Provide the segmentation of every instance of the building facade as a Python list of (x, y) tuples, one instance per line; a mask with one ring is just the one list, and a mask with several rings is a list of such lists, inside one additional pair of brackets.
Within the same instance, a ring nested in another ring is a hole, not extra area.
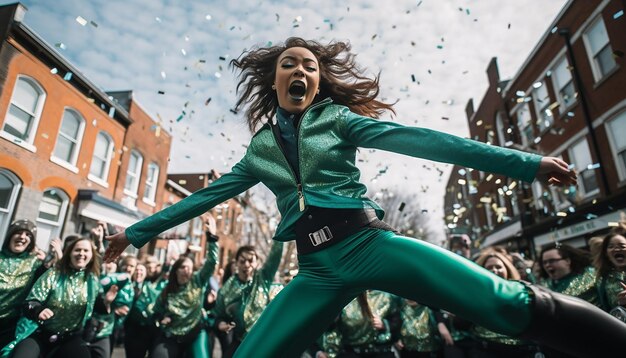
[[(456, 167), (449, 181), (445, 200), (446, 222), (450, 230), (470, 232), (481, 246), (503, 245), (532, 254), (544, 244), (559, 241), (579, 247), (585, 246), (589, 237), (606, 233), (618, 222), (621, 212), (626, 210), (626, 96), (626, 75), (623, 51), (626, 47), (626, 22), (621, 1), (568, 1), (512, 80), (500, 81), (496, 60), (492, 60), (488, 67), (489, 88), (476, 110), (471, 99), (466, 109), (471, 138), (488, 143), (563, 158), (578, 172), (579, 182), (576, 187), (564, 188), (547, 187), (538, 182), (528, 184), (502, 177)], [(454, 173), (460, 170), (469, 176), (460, 184)], [(460, 199), (452, 195), (464, 191), (475, 192)], [(454, 204), (467, 209), (462, 215), (454, 209)]]

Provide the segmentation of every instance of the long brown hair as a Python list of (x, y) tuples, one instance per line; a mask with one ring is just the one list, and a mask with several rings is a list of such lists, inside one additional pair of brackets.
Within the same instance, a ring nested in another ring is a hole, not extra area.
[(187, 259), (193, 262), (190, 258), (186, 256), (182, 256), (174, 262), (170, 270), (169, 278), (165, 288), (161, 291), (161, 298), (165, 303), (168, 294), (178, 292), (181, 286), (176, 275), (177, 271)]
[(92, 258), (85, 269), (86, 272), (93, 274), (97, 277), (100, 277), (101, 257), (98, 252), (94, 243), (90, 238), (86, 237), (77, 237), (68, 241), (68, 238), (66, 238), (66, 244), (63, 250), (63, 257), (58, 261), (57, 266), (58, 270), (63, 274), (68, 275), (74, 270), (71, 265), (71, 253), (74, 248), (78, 242), (84, 241), (88, 241), (92, 250)]
[(594, 265), (596, 269), (596, 274), (598, 278), (605, 277), (608, 273), (614, 269), (614, 266), (609, 259), (607, 251), (608, 251), (608, 247), (612, 238), (619, 235), (625, 237), (626, 231), (620, 228), (612, 231), (607, 235), (603, 238), (600, 250), (598, 254), (594, 259)]
[(551, 243), (547, 244), (543, 247), (539, 256), (540, 270), (540, 276), (543, 278), (548, 278), (549, 276), (542, 263), (544, 253), (550, 250), (557, 250), (563, 259), (570, 259), (570, 265), (571, 273), (575, 275), (580, 274), (591, 264), (590, 253), (559, 242), (557, 243)]
[(258, 48), (245, 52), (237, 59), (230, 61), (231, 66), (240, 70), (237, 92), (239, 96), (235, 108), (239, 109), (247, 105), (245, 116), (249, 128), (253, 133), (264, 117), (269, 120), (274, 116), (278, 107), (278, 100), (275, 92), (271, 88), (275, 78), (277, 61), (281, 53), (288, 48), (297, 47), (302, 47), (307, 49), (315, 55), (319, 63), (320, 85), (320, 92), (315, 101), (331, 97), (335, 103), (349, 107), (352, 112), (377, 119), (386, 109), (396, 114), (391, 105), (375, 99), (379, 93), (379, 74), (373, 78), (366, 77), (355, 61), (355, 55), (350, 53), (351, 45), (347, 42), (332, 42), (327, 45), (323, 45), (318, 42), (290, 36), (282, 45)]
[(520, 280), (521, 278), (519, 271), (517, 269), (507, 255), (502, 254), (502, 253), (492, 249), (493, 250), (486, 250), (482, 252), (475, 262), (484, 268), (486, 263), (489, 258), (495, 258), (500, 260), (504, 266), (507, 271), (507, 280)]

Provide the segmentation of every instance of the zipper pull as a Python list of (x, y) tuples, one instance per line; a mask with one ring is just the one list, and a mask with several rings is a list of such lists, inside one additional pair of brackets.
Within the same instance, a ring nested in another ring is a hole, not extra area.
[(305, 202), (301, 184), (298, 184), (297, 187), (298, 193), (299, 209), (301, 212), (305, 210)]

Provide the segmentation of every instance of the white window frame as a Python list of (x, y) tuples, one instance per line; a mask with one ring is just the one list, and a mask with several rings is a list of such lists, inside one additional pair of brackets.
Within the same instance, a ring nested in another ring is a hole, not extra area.
[[(126, 175), (124, 187), (124, 193), (135, 200), (138, 196), (138, 191), (141, 175), (143, 164), (143, 155), (138, 151), (133, 149), (130, 153)], [(136, 159), (134, 168), (130, 168), (131, 160), (134, 156)], [(132, 181), (129, 188), (129, 179), (133, 180)]]
[[(148, 164), (146, 176), (143, 200), (146, 204), (155, 205), (155, 200), (158, 187), (158, 181), (160, 170), (158, 164), (154, 162)], [(155, 171), (152, 171), (152, 176), (150, 175), (152, 167)]]
[[(589, 157), (591, 161), (593, 160), (591, 155), (591, 151), (586, 137), (583, 137), (581, 140), (574, 142), (568, 150), (570, 160), (575, 166), (576, 171), (578, 172), (579, 178), (577, 188), (581, 198), (584, 199), (599, 193), (599, 179), (597, 174), (594, 169), (587, 169), (587, 166), (593, 163), (580, 163), (580, 158), (576, 158), (574, 154), (574, 147), (581, 145), (585, 145), (589, 153)], [(583, 178), (584, 172), (589, 171), (593, 171), (596, 182), (596, 188), (592, 190), (588, 190), (588, 189), (584, 187), (584, 182)]]
[[(75, 173), (78, 173), (78, 169), (76, 165), (82, 142), (86, 122), (83, 116), (77, 110), (70, 108), (65, 108), (57, 136), (57, 140), (50, 160)], [(65, 112), (74, 114), (80, 122), (76, 138), (72, 138), (61, 131), (62, 125), (65, 120)], [(74, 144), (73, 150), (68, 161), (55, 155), (55, 152), (61, 136)]]
[(619, 113), (609, 120), (605, 121), (605, 129), (608, 135), (612, 156), (617, 169), (618, 175), (620, 182), (626, 181), (626, 165), (623, 160), (620, 160), (619, 155), (622, 151), (626, 157), (626, 143), (623, 147), (618, 147), (618, 143), (615, 137), (619, 135), (623, 136), (623, 133), (619, 133), (612, 129), (611, 125), (617, 120), (626, 121), (626, 110), (624, 110)]
[[(616, 60), (612, 57), (613, 62), (614, 66), (605, 73), (603, 73), (596, 59), (597, 55), (604, 49), (609, 45), (609, 50), (612, 54), (612, 49), (606, 28), (603, 19), (600, 14), (585, 30), (583, 33), (583, 40), (590, 65), (591, 67), (595, 82), (597, 83), (611, 73), (617, 66)], [(592, 53), (591, 42), (588, 34), (590, 30), (597, 25), (602, 26), (606, 35), (606, 42), (597, 53)]]
[[(522, 146), (527, 147), (533, 142), (534, 138), (534, 132), (533, 119), (529, 104), (525, 102), (516, 107), (515, 112), (518, 130), (520, 134), (521, 141)], [(532, 133), (533, 138), (529, 138), (526, 136), (525, 129), (530, 126), (531, 135)], [(520, 115), (524, 110), (528, 115), (528, 120), (524, 123), (524, 119)]]
[[(32, 77), (24, 75), (18, 75), (15, 83), (10, 101), (5, 114), (5, 118), (1, 129), (0, 130), (0, 137), (1, 137), (32, 152), (36, 152), (36, 147), (34, 146), (34, 142), (41, 117), (46, 97), (46, 93), (42, 86)], [(7, 120), (11, 106), (15, 106), (20, 110), (29, 114), (32, 118), (32, 119), (26, 140), (22, 139), (4, 130), (7, 123)], [(34, 112), (27, 111), (15, 102), (16, 89), (21, 80), (35, 88), (39, 95), (37, 99), (36, 107)]]
[[(96, 140), (94, 144), (94, 151), (91, 162), (88, 177), (88, 179), (106, 188), (109, 186), (108, 181), (110, 166), (113, 155), (114, 147), (114, 143), (112, 137), (108, 133), (104, 131), (100, 131), (96, 136)], [(95, 147), (100, 136), (108, 140), (108, 145), (105, 152), (106, 158), (97, 158), (104, 161), (104, 169), (103, 173), (104, 177), (99, 177), (91, 173), (91, 171), (93, 164), (93, 160), (96, 155), (95, 151)]]
[[(570, 70), (569, 60), (564, 54), (555, 64), (552, 70), (552, 82), (556, 93), (557, 99), (559, 103), (559, 112), (564, 113), (571, 107), (576, 103), (576, 89), (573, 81), (573, 77)], [(558, 73), (557, 68), (563, 64), (565, 64), (565, 69), (569, 75), (569, 80), (564, 83), (565, 84), (560, 83), (556, 74)], [(563, 89), (571, 85), (573, 89), (572, 93), (572, 97), (567, 104), (563, 95)]]
[[(64, 224), (69, 204), (69, 197), (62, 189), (52, 187), (54, 188), (48, 188), (44, 190), (43, 195), (47, 192), (53, 192), (52, 195), (57, 195), (61, 200), (61, 205), (59, 208), (58, 219), (55, 221), (47, 219), (41, 218), (39, 216), (41, 212), (40, 210), (41, 206), (44, 202), (43, 197), (37, 212), (38, 212), (36, 221), (38, 229), (37, 241), (37, 245), (41, 250), (47, 251), (49, 246), (50, 241), (54, 238), (59, 238), (61, 235), (61, 230)], [(44, 231), (49, 233), (48, 237), (43, 237)]]
[(13, 212), (17, 203), (17, 199), (23, 185), (21, 180), (14, 173), (9, 170), (4, 168), (0, 168), (0, 175), (4, 176), (9, 182), (13, 184), (6, 207), (0, 207), (0, 246), (1, 248), (6, 237), (7, 230), (10, 224), (10, 221), (13, 216)]
[[(532, 96), (535, 107), (536, 117), (537, 117), (536, 124), (540, 134), (541, 134), (550, 128), (554, 122), (554, 116), (552, 112), (549, 108), (551, 104), (550, 101), (551, 101), (550, 94), (547, 87), (547, 82), (544, 78), (540, 81), (536, 81), (542, 83), (542, 85), (538, 87), (533, 89)], [(542, 103), (539, 99), (537, 94), (543, 87), (546, 92), (547, 97), (544, 98), (547, 103)], [(546, 121), (548, 121), (550, 125), (546, 125)]]

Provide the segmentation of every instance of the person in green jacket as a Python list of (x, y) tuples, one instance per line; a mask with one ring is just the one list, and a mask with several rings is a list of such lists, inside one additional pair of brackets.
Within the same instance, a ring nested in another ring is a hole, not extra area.
[(626, 230), (621, 228), (613, 231), (604, 237), (598, 255), (594, 261), (597, 272), (596, 280), (597, 284), (600, 307), (605, 311), (610, 312), (626, 323)]
[(282, 44), (248, 50), (231, 64), (241, 71), (237, 109), (244, 108), (249, 128), (255, 132), (243, 157), (228, 173), (181, 201), (107, 238), (110, 244), (105, 253), (105, 260), (113, 260), (130, 244), (141, 247), (161, 232), (188, 220), (261, 182), (275, 194), (281, 220), (273, 239), (280, 241), (296, 240), (299, 258), (299, 273), (268, 306), (236, 352), (237, 357), (297, 357), (325, 330), (346, 304), (367, 289), (381, 290), (431, 306), (447, 310), (495, 331), (535, 339), (580, 356), (595, 356), (594, 347), (600, 346), (615, 351), (625, 350), (626, 327), (603, 311), (532, 285), (504, 280), (446, 250), (425, 242), (401, 236), (381, 221), (385, 212), (365, 195), (367, 188), (359, 181), (360, 173), (355, 163), (358, 148), (372, 148), (497, 173), (528, 182), (537, 179), (548, 185), (576, 185), (576, 175), (563, 160), (499, 147), (423, 128), (409, 127), (396, 122), (375, 120), (393, 106), (376, 99), (379, 93), (378, 78), (369, 78), (360, 71), (348, 43), (336, 41), (327, 45), (298, 38), (289, 38)]
[(27, 297), (24, 315), (18, 322), (14, 340), (2, 350), (2, 356), (10, 356), (15, 358), (44, 356), (45, 357), (90, 357), (87, 343), (83, 340), (84, 328), (94, 309), (105, 313), (114, 296), (100, 296), (98, 278), (100, 267), (100, 258), (92, 241), (88, 238), (78, 238), (66, 245), (62, 258), (54, 269), (49, 269), (38, 279)]
[[(44, 260), (38, 255), (35, 243), (37, 231), (36, 225), (31, 220), (23, 219), (14, 221), (9, 227), (0, 252), (0, 348), (5, 346), (14, 339), (15, 330), (23, 302), (35, 281), (54, 263), (50, 259), (44, 266)], [(61, 257), (60, 253), (53, 256)], [(60, 242), (57, 242), (57, 248), (59, 248)]]
[(578, 249), (568, 245), (558, 242), (548, 244), (543, 247), (539, 256), (540, 268), (540, 280), (539, 284), (548, 288), (553, 291), (580, 298), (595, 305), (599, 305), (596, 284), (596, 276), (594, 267), (591, 266), (590, 254), (584, 250)]
[(223, 357), (232, 357), (243, 338), (270, 301), (270, 289), (281, 260), (283, 248), (283, 242), (274, 241), (264, 265), (258, 270), (258, 257), (254, 246), (247, 245), (239, 247), (235, 256), (236, 273), (227, 280), (219, 290), (215, 306), (212, 312), (215, 317), (214, 327), (222, 348)]
[(188, 257), (184, 256), (176, 260), (172, 266), (168, 283), (159, 295), (154, 306), (154, 314), (160, 326), (160, 334), (150, 352), (150, 357), (157, 358), (174, 358), (189, 355), (196, 357), (208, 356), (208, 342), (204, 325), (206, 312), (203, 311), (203, 302), (208, 284), (218, 259), (218, 253), (217, 236), (211, 236), (209, 240), (205, 263), (199, 271), (193, 272), (193, 261)]

